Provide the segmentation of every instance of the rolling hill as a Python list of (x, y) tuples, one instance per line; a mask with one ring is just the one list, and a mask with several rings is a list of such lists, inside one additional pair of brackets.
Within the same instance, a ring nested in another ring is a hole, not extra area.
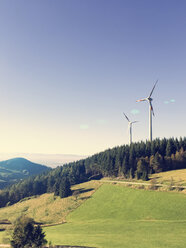
[[(125, 247), (138, 248), (163, 248), (167, 247), (174, 248), (183, 248), (186, 244), (185, 228), (186, 224), (186, 211), (185, 207), (186, 201), (186, 196), (184, 193), (172, 192), (163, 192), (140, 189), (135, 189), (112, 183), (104, 183), (101, 181), (91, 181), (73, 186), (73, 190), (81, 190), (77, 200), (75, 195), (62, 199), (53, 196), (53, 194), (45, 194), (32, 199), (22, 201), (12, 206), (5, 207), (0, 209), (0, 220), (6, 219), (8, 214), (10, 222), (23, 213), (31, 217), (34, 217), (36, 221), (53, 224), (57, 222), (64, 222), (61, 224), (45, 227), (46, 239), (56, 245), (74, 245), (102, 248), (121, 248)], [(7, 236), (6, 232), (0, 232), (0, 242), (2, 243)]]
[(14, 158), (12, 159), (11, 159), (3, 161), (0, 162), (0, 187), (1, 189), (8, 185), (9, 185), (16, 182), (29, 176), (36, 175), (48, 170), (48, 171), (51, 170), (49, 167), (42, 165), (34, 163), (26, 159), (22, 158)]
[(181, 248), (185, 247), (186, 243), (185, 229), (186, 225), (186, 211), (185, 207), (186, 201), (186, 197), (184, 194), (168, 192), (163, 192), (134, 189), (111, 184), (103, 184), (93, 195), (78, 208), (67, 216), (67, 223), (65, 224), (44, 228), (47, 236), (47, 240), (59, 245), (72, 245), (87, 246), (101, 248), (121, 248), (125, 247), (136, 248), (163, 248), (167, 247), (172, 248)]
[[(90, 157), (58, 167), (48, 173), (43, 174), (42, 176), (28, 179), (14, 185), (8, 189), (0, 192), (0, 207), (13, 204), (24, 198), (45, 193), (55, 192), (55, 194), (59, 194), (59, 189), (62, 184), (64, 178), (68, 180), (71, 185), (81, 183), (93, 179), (97, 179), (103, 177), (118, 177), (127, 179), (148, 180), (151, 174), (167, 171), (186, 168), (186, 137), (178, 139), (171, 138), (169, 139), (156, 139), (151, 142), (142, 142), (132, 143), (130, 146), (126, 145), (112, 148), (94, 155)], [(28, 171), (21, 168), (24, 175), (28, 173)], [(14, 167), (10, 168), (14, 170)], [(21, 175), (17, 175), (18, 178)], [(1, 177), (0, 180), (4, 180)]]
[[(7, 219), (8, 215), (8, 220), (12, 223), (21, 215), (25, 214), (31, 217), (37, 222), (45, 224), (54, 224), (59, 223), (66, 222), (66, 217), (68, 214), (79, 206), (94, 193), (97, 189), (103, 182), (97, 181), (90, 181), (85, 183), (72, 186), (72, 192), (73, 192), (72, 196), (65, 198), (61, 198), (56, 196), (52, 193), (46, 193), (39, 196), (30, 197), (26, 198), (15, 204), (4, 208), (0, 208), (0, 224), (2, 220)], [(74, 192), (78, 192), (78, 195), (74, 196)], [(1, 230), (1, 224), (0, 227)]]

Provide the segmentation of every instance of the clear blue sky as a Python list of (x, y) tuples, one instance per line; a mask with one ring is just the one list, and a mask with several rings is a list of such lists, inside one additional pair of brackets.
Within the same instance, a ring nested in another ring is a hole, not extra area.
[(136, 103), (137, 99), (148, 96), (157, 78), (159, 81), (153, 95), (153, 103), (155, 114), (153, 121), (153, 137), (179, 137), (185, 135), (186, 117), (185, 110), (186, 96), (186, 0), (180, 0), (75, 0), (34, 0), (30, 1), (20, 0), (0, 0), (0, 7), (0, 152), (61, 153), (90, 155), (110, 147), (128, 143), (127, 123), (123, 116), (123, 111), (133, 120), (140, 120), (133, 128), (133, 141), (146, 140), (148, 137), (148, 106), (146, 102)]

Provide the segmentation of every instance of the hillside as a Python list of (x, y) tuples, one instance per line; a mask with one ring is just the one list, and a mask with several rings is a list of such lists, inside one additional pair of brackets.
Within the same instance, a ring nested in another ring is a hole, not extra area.
[(11, 205), (19, 201), (24, 198), (45, 193), (49, 193), (53, 192), (57, 195), (59, 195), (59, 188), (63, 185), (63, 180), (67, 180), (72, 185), (88, 181), (95, 178), (99, 179), (102, 177), (118, 177), (126, 179), (140, 179), (145, 181), (149, 180), (149, 176), (152, 174), (167, 171), (186, 168), (186, 138), (174, 139), (173, 138), (167, 139), (156, 139), (151, 142), (147, 141), (143, 142), (132, 143), (130, 146), (126, 145), (109, 149), (82, 160), (66, 164), (40, 176), (38, 176), (24, 180), (17, 184), (13, 185), (10, 189), (0, 192), (0, 207), (3, 207), (7, 205)]
[[(103, 183), (99, 181), (92, 181), (81, 184), (73, 185), (73, 191), (80, 190), (78, 197), (72, 196), (62, 199), (53, 196), (53, 194), (45, 194), (33, 199), (25, 200), (14, 205), (0, 209), (0, 221), (8, 217), (12, 221), (21, 214), (27, 214), (39, 222), (49, 223), (64, 222), (64, 224), (44, 227), (46, 234), (47, 240), (57, 245), (72, 245), (87, 246), (101, 248), (119, 248), (123, 247), (140, 248), (163, 248), (167, 247), (174, 248), (183, 248), (186, 244), (185, 228), (186, 218), (186, 211), (185, 207), (186, 201), (186, 195), (174, 192), (163, 192), (129, 188), (111, 183)], [(0, 232), (0, 243), (4, 242), (5, 238), (8, 233)], [(1, 230), (4, 225), (0, 225)]]
[(26, 159), (22, 158), (14, 158), (12, 159), (11, 159), (3, 161), (0, 162), (0, 187), (1, 189), (6, 186), (13, 183), (17, 182), (22, 179), (26, 178), (26, 177), (39, 174), (45, 171), (50, 170), (50, 168), (43, 165), (37, 164), (30, 161)]
[(178, 170), (175, 170), (163, 172), (158, 173), (150, 175), (150, 180), (155, 179), (155, 182), (163, 184), (167, 184), (167, 185), (171, 183), (173, 185), (182, 186), (186, 186), (186, 169), (182, 169)]
[[(48, 193), (35, 197), (26, 198), (23, 200), (11, 206), (0, 208), (0, 221), (8, 218), (11, 223), (15, 221), (16, 218), (23, 214), (28, 215), (36, 221), (45, 224), (53, 224), (60, 223), (66, 221), (66, 217), (68, 214), (79, 206), (94, 193), (101, 184), (101, 182), (97, 181), (92, 181), (81, 184), (75, 185), (71, 188), (73, 193), (71, 197), (61, 199), (60, 197), (56, 196), (52, 193)], [(74, 192), (78, 192), (76, 196), (74, 196)], [(0, 227), (1, 230), (1, 224)]]
[(66, 224), (43, 228), (46, 232), (48, 240), (54, 244), (77, 245), (81, 246), (85, 245), (93, 247), (106, 248), (119, 248), (123, 247), (138, 248), (163, 248), (167, 247), (172, 248), (183, 248), (186, 244), (185, 228), (186, 218), (186, 211), (185, 207), (186, 201), (186, 195), (177, 193), (152, 191), (141, 190), (133, 189), (121, 186), (104, 184), (93, 194), (91, 198), (86, 201), (77, 209), (68, 215)]

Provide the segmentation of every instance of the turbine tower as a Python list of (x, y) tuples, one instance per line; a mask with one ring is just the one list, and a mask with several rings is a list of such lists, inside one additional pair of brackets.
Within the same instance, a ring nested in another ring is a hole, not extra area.
[(157, 80), (153, 87), (151, 92), (149, 96), (146, 98), (138, 100), (136, 101), (139, 102), (144, 101), (148, 101), (149, 105), (149, 139), (151, 143), (152, 141), (152, 113), (154, 116), (154, 109), (153, 111), (152, 101), (153, 99), (151, 97), (154, 90), (158, 81), (159, 80)]
[(127, 117), (125, 113), (123, 113), (126, 118), (128, 122), (129, 136), (129, 146), (132, 142), (132, 124), (137, 122), (139, 121), (135, 121), (131, 122), (128, 117)]

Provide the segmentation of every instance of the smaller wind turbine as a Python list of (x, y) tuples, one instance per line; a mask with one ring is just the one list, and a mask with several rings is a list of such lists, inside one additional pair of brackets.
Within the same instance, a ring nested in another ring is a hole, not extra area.
[(132, 124), (133, 124), (137, 122), (139, 121), (135, 121), (131, 122), (128, 117), (127, 117), (125, 113), (123, 113), (126, 118), (128, 122), (129, 136), (129, 146), (132, 142)]

